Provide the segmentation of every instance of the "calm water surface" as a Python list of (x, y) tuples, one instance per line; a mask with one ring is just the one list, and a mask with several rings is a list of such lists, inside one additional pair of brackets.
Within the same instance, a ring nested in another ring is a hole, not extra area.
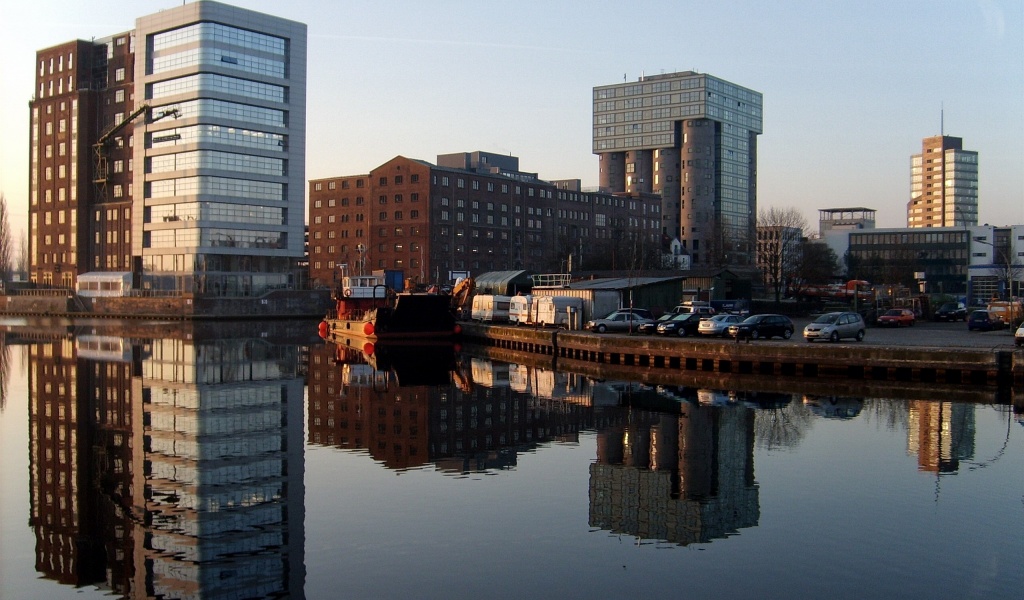
[(983, 390), (973, 398), (940, 388), (879, 399), (716, 389), (687, 382), (660, 388), (490, 360), (448, 348), (335, 347), (308, 336), (316, 324), (238, 324), (227, 326), (148, 324), (70, 326), (1, 322), (0, 499), (0, 598), (190, 597), (423, 598), (727, 597), (734, 598), (1024, 598), (1024, 418)]

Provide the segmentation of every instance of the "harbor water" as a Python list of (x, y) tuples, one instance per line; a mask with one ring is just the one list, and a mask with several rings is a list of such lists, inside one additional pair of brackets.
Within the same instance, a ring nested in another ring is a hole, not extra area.
[(1020, 598), (1024, 587), (1024, 418), (997, 392), (969, 401), (938, 386), (864, 396), (709, 386), (682, 377), (676, 385), (592, 378), (523, 361), (495, 360), (482, 349), (449, 345), (325, 344), (309, 322), (189, 326), (181, 323), (80, 324), (7, 321), (0, 338), (0, 598), (587, 598), (632, 597), (827, 598)]

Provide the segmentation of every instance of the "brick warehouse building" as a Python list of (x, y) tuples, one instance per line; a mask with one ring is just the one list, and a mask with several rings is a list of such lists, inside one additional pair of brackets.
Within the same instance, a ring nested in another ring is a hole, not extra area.
[(450, 271), (469, 271), (473, 274), (498, 270), (560, 271), (567, 268), (570, 255), (575, 266), (585, 265), (596, 249), (622, 245), (623, 240), (634, 240), (638, 249), (657, 251), (660, 247), (660, 197), (648, 194), (618, 194), (583, 192), (578, 180), (544, 181), (532, 173), (520, 172), (518, 157), (480, 152), (439, 155), (436, 164), (398, 156), (365, 174), (310, 180), (309, 247), (310, 282), (314, 285), (333, 286), (341, 275), (342, 264), (354, 273), (385, 269), (402, 269), (408, 280), (419, 283), (446, 282)]

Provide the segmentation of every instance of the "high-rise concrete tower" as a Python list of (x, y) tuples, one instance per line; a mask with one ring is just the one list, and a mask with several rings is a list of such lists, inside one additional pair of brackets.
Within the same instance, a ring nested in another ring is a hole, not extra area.
[(615, 193), (654, 193), (662, 196), (662, 236), (666, 243), (678, 238), (695, 267), (753, 267), (755, 252), (757, 134), (762, 133), (762, 94), (709, 75), (689, 71), (641, 77), (638, 81), (593, 88), (593, 151), (600, 159), (600, 187)]
[(978, 152), (963, 150), (961, 138), (941, 135), (925, 138), (922, 143), (922, 152), (911, 157), (911, 198), (907, 206), (907, 226), (917, 228), (974, 226), (978, 224)]

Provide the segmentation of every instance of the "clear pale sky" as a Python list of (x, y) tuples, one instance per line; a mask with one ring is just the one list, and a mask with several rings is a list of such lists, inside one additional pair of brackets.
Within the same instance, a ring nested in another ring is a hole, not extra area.
[[(819, 208), (862, 206), (877, 209), (878, 227), (905, 227), (910, 155), (920, 151), (921, 138), (939, 134), (943, 107), (945, 134), (963, 138), (965, 149), (980, 152), (980, 221), (996, 225), (1024, 224), (1024, 2), (1017, 0), (722, 1), (663, 0), (638, 2), (530, 0), (505, 2), (333, 0), (237, 0), (229, 3), (308, 24), (309, 39), (307, 179), (364, 173), (397, 155), (434, 162), (438, 154), (478, 150), (518, 155), (521, 168), (545, 179), (580, 178), (586, 187), (598, 184), (598, 161), (592, 153), (592, 87), (681, 69), (702, 71), (764, 93), (764, 133), (759, 137), (758, 206), (797, 207), (815, 232)], [(75, 39), (99, 38), (133, 29), (135, 18), (179, 5), (181, 0), (6, 1), (0, 12), (0, 82), (0, 183), (15, 225), (27, 223), (29, 101), (33, 95), (35, 51)]]

